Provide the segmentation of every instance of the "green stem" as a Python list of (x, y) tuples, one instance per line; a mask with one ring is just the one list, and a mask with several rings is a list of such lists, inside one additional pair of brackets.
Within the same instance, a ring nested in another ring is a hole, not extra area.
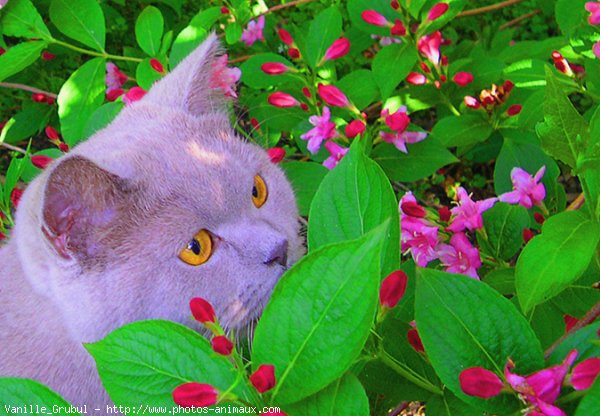
[(442, 395), (444, 393), (438, 387), (414, 373), (409, 369), (405, 367), (399, 363), (382, 348), (380, 349), (379, 357), (384, 364), (388, 367), (393, 370), (400, 375), (413, 383), (418, 386), (430, 392), (438, 395)]
[(560, 404), (563, 403), (568, 403), (576, 400), (580, 398), (585, 395), (586, 391), (582, 390), (580, 391), (574, 391), (558, 399), (557, 399), (556, 403)]
[(135, 62), (142, 62), (144, 59), (131, 57), (116, 55), (109, 54), (105, 52), (103, 53), (98, 52), (78, 47), (69, 43), (61, 41), (56, 39), (52, 39), (51, 42), (55, 43), (69, 49), (85, 54), (93, 56), (102, 57), (108, 59), (128, 61)]

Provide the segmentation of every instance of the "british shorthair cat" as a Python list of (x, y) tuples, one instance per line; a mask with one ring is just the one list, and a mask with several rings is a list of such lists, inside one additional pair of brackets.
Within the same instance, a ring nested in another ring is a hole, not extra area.
[(16, 226), (9, 242), (0, 249), (0, 376), (33, 378), (49, 386), (75, 405), (102, 406), (110, 403), (96, 373), (94, 362), (81, 343), (98, 341), (113, 330), (129, 322), (145, 319), (166, 319), (192, 326), (188, 304), (192, 297), (201, 296), (212, 303), (220, 320), (227, 328), (243, 328), (258, 318), (281, 274), (303, 254), (294, 194), (282, 171), (270, 161), (263, 149), (237, 138), (230, 125), (222, 90), (217, 88), (219, 73), (219, 43), (213, 34), (168, 75), (154, 85), (143, 99), (125, 108), (111, 124), (50, 165), (27, 187), (16, 215)]

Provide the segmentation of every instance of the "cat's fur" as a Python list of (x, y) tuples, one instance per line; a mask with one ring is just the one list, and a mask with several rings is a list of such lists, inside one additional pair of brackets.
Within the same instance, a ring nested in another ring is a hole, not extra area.
[[(298, 234), (297, 210), (292, 190), (283, 173), (259, 147), (241, 140), (233, 133), (220, 91), (210, 81), (219, 44), (213, 34), (141, 100), (125, 108), (111, 124), (55, 162), (30, 184), (20, 203), (11, 240), (0, 251), (0, 376), (29, 377), (43, 382), (77, 405), (101, 406), (110, 402), (97, 377), (93, 360), (85, 351), (81, 343), (97, 341), (121, 325), (141, 319), (160, 318), (191, 325), (188, 301), (199, 295), (212, 303), (221, 321), (229, 328), (240, 328), (258, 317), (279, 277), (302, 253), (302, 244)], [(208, 262), (196, 267), (182, 263), (177, 254), (201, 228), (214, 233), (215, 250)], [(259, 209), (253, 205), (251, 197), (254, 176), (259, 174), (265, 179), (269, 193), (267, 202)], [(287, 262), (270, 261), (286, 246)]]

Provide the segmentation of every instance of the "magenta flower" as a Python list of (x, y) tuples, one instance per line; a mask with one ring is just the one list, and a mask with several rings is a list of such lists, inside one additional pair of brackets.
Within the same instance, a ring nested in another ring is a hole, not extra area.
[(403, 23), (400, 19), (396, 19), (393, 25), (390, 29), (390, 34), (394, 36), (402, 36), (406, 35), (406, 28)]
[(146, 93), (147, 92), (140, 87), (136, 86), (130, 89), (123, 97), (123, 101), (126, 105), (130, 105), (134, 102), (141, 100), (145, 95)]
[(459, 376), (459, 380), (461, 388), (465, 394), (485, 399), (499, 395), (503, 387), (503, 382), (496, 374), (482, 367), (472, 367), (462, 371)]
[(366, 10), (361, 13), (361, 17), (366, 23), (377, 26), (385, 26), (389, 25), (389, 24), (388, 20), (384, 16), (377, 12), (373, 10)]
[(448, 3), (441, 2), (434, 5), (429, 12), (427, 18), (429, 21), (433, 21), (445, 14), (449, 7)]
[(265, 73), (269, 75), (277, 75), (282, 74), (288, 72), (290, 68), (285, 65), (285, 64), (277, 62), (266, 62), (261, 65), (261, 70)]
[(256, 20), (251, 20), (242, 34), (241, 39), (248, 47), (252, 46), (257, 40), (264, 41), (263, 31), (265, 22), (265, 18), (263, 14)]
[(401, 106), (395, 113), (390, 114), (388, 109), (381, 110), (381, 116), (384, 120), (387, 126), (392, 130), (397, 132), (401, 132), (405, 131), (408, 126), (410, 122), (410, 118), (407, 114), (407, 110), (406, 106)]
[(112, 62), (108, 62), (106, 65), (106, 75), (105, 82), (107, 86), (106, 94), (108, 94), (112, 92), (121, 88), (121, 87), (128, 79), (127, 75), (120, 71), (118, 67)]
[(575, 390), (583, 390), (591, 387), (600, 372), (600, 358), (594, 357), (585, 360), (577, 364), (573, 369), (570, 381)]
[(350, 102), (346, 96), (341, 90), (336, 87), (332, 85), (326, 85), (319, 83), (318, 86), (318, 93), (323, 100), (328, 104), (332, 106), (343, 107), (350, 107)]
[(444, 244), (440, 244), (437, 248), (437, 254), (441, 262), (445, 267), (445, 271), (450, 273), (463, 274), (479, 280), (477, 270), (481, 265), (479, 250), (470, 243), (464, 233), (458, 232), (453, 235), (450, 240), (450, 245)]
[(534, 205), (540, 205), (546, 196), (545, 186), (541, 183), (539, 183), (545, 172), (545, 166), (542, 166), (533, 177), (529, 173), (522, 169), (517, 167), (513, 168), (511, 172), (511, 178), (514, 190), (503, 194), (498, 197), (499, 200), (510, 204), (514, 204), (518, 203), (526, 208), (530, 208)]
[(405, 80), (409, 83), (413, 85), (422, 85), (426, 83), (427, 79), (425, 75), (420, 73), (414, 72), (410, 72)]
[(323, 60), (332, 60), (340, 58), (344, 56), (349, 52), (350, 48), (350, 41), (346, 38), (342, 37), (333, 42), (331, 46), (326, 50)]
[(338, 164), (349, 150), (348, 148), (344, 148), (333, 141), (326, 141), (325, 144), (326, 149), (329, 151), (330, 155), (323, 163), (323, 166), (331, 170)]
[(479, 109), (481, 105), (479, 101), (474, 97), (470, 96), (465, 96), (464, 98), (464, 102), (466, 106), (472, 109)]
[(424, 56), (431, 62), (436, 66), (440, 63), (440, 47), (442, 40), (441, 34), (440, 30), (435, 32), (424, 36), (419, 39), (417, 44), (419, 52)]
[(330, 139), (338, 136), (335, 123), (330, 120), (331, 113), (329, 107), (323, 107), (322, 116), (314, 115), (309, 118), (309, 122), (315, 127), (300, 136), (304, 140), (308, 140), (308, 145), (307, 147), (310, 152), (314, 154), (319, 151), (322, 141)]
[(600, 41), (598, 41), (593, 45), (592, 50), (594, 54), (597, 58), (600, 58)]
[(271, 105), (282, 108), (289, 108), (301, 105), (299, 101), (289, 94), (282, 92), (275, 92), (270, 94), (267, 100)]
[(482, 201), (474, 202), (464, 188), (460, 187), (457, 190), (457, 194), (459, 205), (451, 209), (454, 218), (447, 230), (454, 232), (458, 232), (462, 231), (466, 228), (469, 230), (479, 229), (483, 227), (483, 220), (481, 214), (493, 206), (497, 200), (497, 198), (489, 198)]
[(345, 128), (345, 133), (348, 138), (353, 138), (360, 134), (361, 134), (365, 131), (366, 127), (364, 122), (360, 120), (354, 120), (348, 124)]
[(467, 85), (473, 81), (473, 76), (470, 72), (466, 72), (463, 71), (456, 73), (452, 79), (458, 86), (463, 87)]
[(215, 59), (211, 66), (212, 67), (212, 71), (210, 75), (209, 84), (210, 88), (222, 90), (225, 96), (236, 98), (238, 97), (234, 89), (235, 84), (238, 82), (241, 76), (241, 70), (236, 67), (228, 67), (228, 55), (224, 54)]
[(380, 132), (381, 137), (385, 142), (393, 144), (397, 149), (404, 153), (408, 153), (407, 149), (406, 144), (413, 144), (419, 142), (423, 140), (427, 137), (427, 133), (421, 132), (404, 131), (402, 132), (394, 132), (390, 133), (384, 132)]
[(594, 2), (589, 2), (585, 3), (585, 9), (592, 14), (588, 17), (588, 21), (591, 25), (595, 25), (600, 24), (600, 2), (596, 1)]
[(435, 248), (439, 244), (438, 232), (438, 228), (430, 224), (424, 217), (426, 213), (424, 209), (418, 204), (415, 197), (411, 192), (406, 192), (399, 202), (399, 208), (401, 220), (401, 248), (403, 252), (411, 251), (410, 252), (415, 262), (419, 267), (424, 267), (431, 261), (438, 257)]
[(562, 55), (561, 53), (557, 51), (553, 51), (551, 55), (552, 58), (555, 66), (557, 70), (568, 76), (572, 76), (574, 75), (569, 63)]

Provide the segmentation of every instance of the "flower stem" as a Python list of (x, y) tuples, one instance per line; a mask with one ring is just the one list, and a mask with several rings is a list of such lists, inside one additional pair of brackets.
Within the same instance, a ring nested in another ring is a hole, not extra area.
[(4, 88), (17, 89), (18, 89), (34, 93), (40, 93), (50, 97), (57, 98), (57, 94), (56, 94), (49, 92), (33, 87), (24, 84), (14, 83), (0, 82), (0, 87)]
[(382, 363), (400, 375), (413, 383), (418, 386), (432, 393), (439, 395), (443, 394), (442, 390), (427, 380), (420, 376), (416, 374), (410, 369), (406, 367), (399, 363), (382, 348), (380, 349), (379, 358), (381, 359)]
[(116, 55), (106, 53), (102, 53), (82, 48), (79, 47), (66, 42), (61, 41), (56, 39), (52, 39), (51, 42), (55, 43), (69, 49), (85, 54), (93, 56), (102, 57), (108, 59), (128, 61), (135, 62), (142, 62), (144, 59), (139, 58)]

